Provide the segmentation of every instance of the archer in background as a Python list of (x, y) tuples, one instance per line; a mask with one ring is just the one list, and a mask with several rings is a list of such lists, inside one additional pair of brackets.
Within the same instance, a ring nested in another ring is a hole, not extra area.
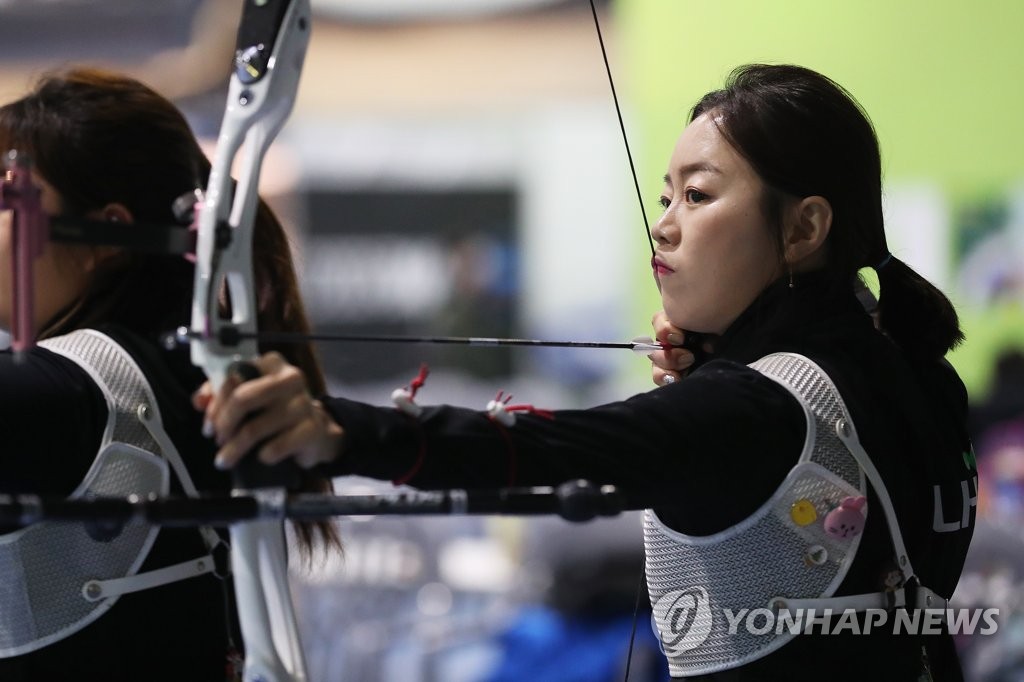
[[(195, 490), (228, 491), (232, 481), (208, 465), (215, 448), (200, 435), (201, 419), (189, 406), (189, 397), (205, 378), (184, 352), (168, 353), (159, 347), (160, 334), (189, 321), (194, 265), (180, 255), (158, 255), (118, 247), (50, 242), (36, 263), (34, 327), (42, 341), (17, 361), (10, 352), (0, 353), (0, 417), (5, 444), (0, 470), (0, 493), (195, 494)], [(72, 679), (133, 680), (223, 680), (239, 657), (230, 585), (210, 571), (225, 560), (223, 533), (213, 529), (153, 529), (136, 524), (120, 528), (44, 523), (0, 536), (0, 677), (4, 682)], [(29, 95), (0, 108), (0, 148), (31, 159), (31, 182), (41, 188), (41, 206), (47, 217), (81, 222), (84, 235), (101, 224), (133, 224), (141, 231), (178, 222), (171, 207), (179, 197), (205, 185), (211, 167), (183, 116), (169, 101), (136, 80), (101, 71), (76, 69), (43, 77)], [(255, 269), (261, 329), (308, 331), (284, 230), (268, 207), (261, 203), (256, 221)], [(11, 324), (11, 212), (3, 211), (0, 222), (0, 326)], [(310, 347), (300, 344), (281, 351), (304, 372), (312, 387), (323, 386), (320, 370)], [(308, 551), (317, 528), (301, 525), (298, 536)], [(329, 482), (308, 475), (306, 489), (324, 490)], [(171, 566), (169, 574), (151, 573)]]
[[(219, 436), (218, 465), (229, 468), (259, 442), (259, 459), (272, 463), (289, 457), (332, 475), (358, 474), (427, 488), (553, 485), (577, 478), (618, 486), (636, 504), (650, 508), (645, 517), (646, 576), (656, 624), (673, 678), (708, 680), (961, 680), (954, 644), (943, 624), (934, 634), (894, 634), (891, 626), (864, 633), (866, 608), (888, 613), (946, 603), (958, 581), (974, 526), (977, 495), (976, 470), (966, 427), (966, 390), (943, 356), (963, 338), (954, 309), (943, 294), (889, 252), (882, 221), (880, 153), (872, 125), (853, 97), (830, 79), (799, 66), (748, 65), (735, 70), (724, 87), (699, 100), (670, 157), (660, 198), (664, 212), (651, 231), (657, 247), (653, 263), (665, 311), (654, 318), (658, 339), (680, 347), (690, 330), (713, 338), (707, 359), (681, 348), (654, 354), (657, 390), (591, 409), (511, 414), (444, 406), (398, 411), (331, 397), (314, 400), (299, 371), (274, 354), (259, 361), (263, 377), (240, 386), (227, 384), (215, 398), (207, 386), (195, 398)], [(761, 628), (781, 608), (800, 618), (804, 606), (855, 618), (797, 625), (796, 630)], [(875, 268), (881, 287), (877, 326), (855, 295), (859, 269)], [(760, 619), (727, 621), (730, 614), (760, 610)]]

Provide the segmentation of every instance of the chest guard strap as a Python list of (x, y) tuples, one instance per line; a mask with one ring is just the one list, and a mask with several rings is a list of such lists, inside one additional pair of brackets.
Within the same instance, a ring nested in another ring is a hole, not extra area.
[[(72, 635), (106, 613), (123, 594), (211, 572), (216, 564), (210, 555), (140, 574), (138, 572), (158, 535), (158, 528), (134, 521), (114, 530), (78, 523), (42, 522), (0, 537), (0, 575), (5, 576), (0, 587), (0, 658), (26, 654)], [(178, 453), (163, 427), (158, 406), (148, 382), (133, 358), (110, 337), (93, 330), (82, 330), (38, 344), (77, 363), (91, 377), (106, 398), (108, 417), (97, 456), (84, 480), (70, 497), (168, 495), (172, 468), (186, 493), (195, 497), (196, 490)], [(212, 528), (201, 529), (204, 541), (210, 551), (222, 541)]]

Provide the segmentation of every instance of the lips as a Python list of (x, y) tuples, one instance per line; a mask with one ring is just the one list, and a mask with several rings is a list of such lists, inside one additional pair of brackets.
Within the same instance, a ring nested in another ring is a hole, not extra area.
[(657, 275), (661, 276), (670, 274), (676, 272), (672, 268), (668, 266), (662, 261), (656, 257), (653, 257), (651, 263), (652, 268)]

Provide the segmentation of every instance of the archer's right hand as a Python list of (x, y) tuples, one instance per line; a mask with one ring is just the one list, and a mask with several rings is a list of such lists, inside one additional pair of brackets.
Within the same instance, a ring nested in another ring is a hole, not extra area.
[(685, 333), (669, 321), (664, 311), (659, 311), (651, 318), (656, 341), (673, 346), (668, 350), (652, 352), (648, 357), (652, 362), (652, 379), (656, 385), (661, 386), (679, 381), (693, 364), (695, 360), (694, 354), (689, 350), (682, 347), (685, 337)]

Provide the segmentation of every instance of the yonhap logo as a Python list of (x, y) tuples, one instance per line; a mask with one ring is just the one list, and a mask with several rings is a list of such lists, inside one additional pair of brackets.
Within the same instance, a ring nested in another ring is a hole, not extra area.
[[(942, 600), (942, 606), (919, 608), (901, 608), (890, 611), (880, 608), (852, 609), (831, 609), (832, 597), (802, 600), (814, 606), (794, 608), (721, 608), (718, 637), (763, 637), (770, 640), (780, 636), (789, 637), (800, 634), (841, 635), (868, 635), (881, 629), (896, 635), (930, 635), (947, 631), (954, 635), (989, 635), (998, 631), (999, 608), (956, 608)], [(652, 622), (663, 652), (669, 658), (679, 656), (700, 646), (708, 639), (715, 623), (708, 592), (704, 586), (696, 585), (684, 589), (667, 592), (653, 604)]]
[(690, 588), (666, 593), (654, 604), (652, 616), (655, 620), (656, 630), (660, 636), (663, 653), (671, 657), (693, 649), (701, 645), (708, 637), (711, 631), (713, 620), (708, 593), (702, 586), (695, 586)]

